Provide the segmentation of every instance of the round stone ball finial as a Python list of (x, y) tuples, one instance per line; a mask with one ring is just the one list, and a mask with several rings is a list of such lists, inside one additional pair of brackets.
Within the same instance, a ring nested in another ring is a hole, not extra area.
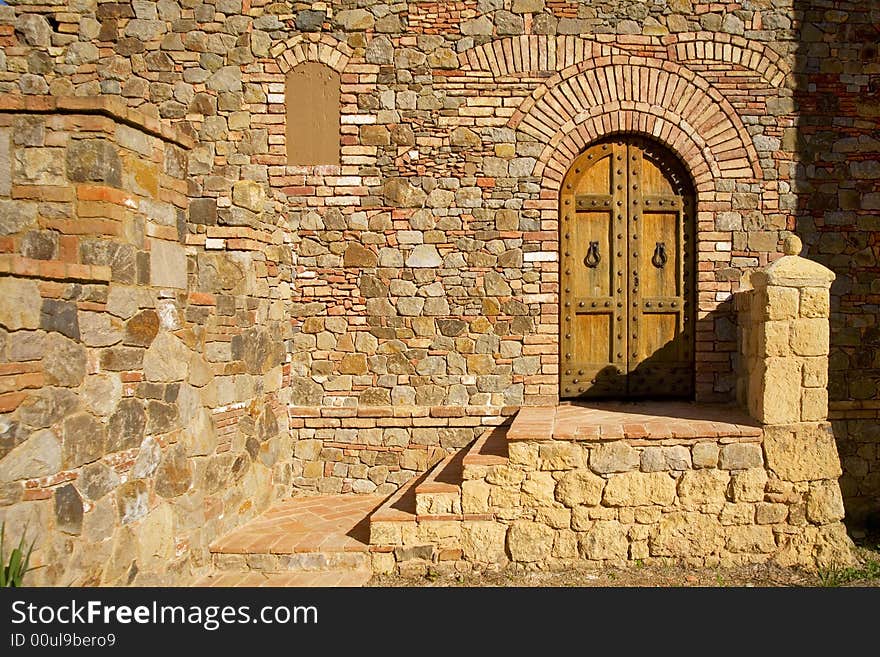
[(783, 251), (786, 256), (795, 255), (799, 255), (802, 249), (802, 241), (797, 235), (790, 235), (784, 239), (783, 246)]

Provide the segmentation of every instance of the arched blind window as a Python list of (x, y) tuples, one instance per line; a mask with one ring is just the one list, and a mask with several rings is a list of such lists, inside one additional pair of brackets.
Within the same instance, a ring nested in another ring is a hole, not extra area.
[(285, 95), (286, 107), (286, 142), (288, 163), (292, 165), (340, 165), (340, 74), (324, 64), (306, 61), (289, 72), (286, 79)]

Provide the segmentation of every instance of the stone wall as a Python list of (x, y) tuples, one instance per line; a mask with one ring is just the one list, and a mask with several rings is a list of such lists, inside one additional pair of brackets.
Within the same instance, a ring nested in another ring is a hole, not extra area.
[[(261, 510), (286, 489), (283, 468), (273, 469), (290, 451), (283, 390), (285, 315), (280, 290), (290, 278), (289, 256), (282, 245), (249, 229), (207, 238), (204, 226), (188, 223), (187, 157), (192, 139), (109, 98), (0, 98), (0, 283), (0, 413), (0, 517), (6, 524), (6, 537), (36, 539), (30, 583), (67, 585), (175, 583), (209, 565), (208, 542)], [(226, 239), (226, 249), (205, 244)]]
[[(617, 132), (653, 135), (680, 156), (693, 177), (698, 199), (697, 397), (706, 401), (732, 401), (736, 392), (736, 328), (730, 300), (743, 273), (777, 258), (780, 241), (795, 227), (797, 190), (793, 187), (800, 129), (794, 100), (799, 8), (771, 2), (566, 2), (551, 0), (473, 0), (379, 4), (363, 1), (270, 3), (266, 0), (72, 2), (57, 6), (25, 1), (0, 10), (0, 91), (28, 96), (110, 96), (193, 137), (187, 173), (190, 229), (205, 237), (205, 263), (214, 249), (258, 253), (262, 245), (288, 240), (293, 252), (291, 279), (277, 288), (279, 303), (289, 295), (291, 325), (289, 386), (294, 440), (303, 441), (290, 470), (295, 486), (315, 490), (386, 490), (417, 471), (429, 446), (462, 442), (521, 406), (558, 401), (558, 187), (568, 165), (588, 143)], [(341, 166), (286, 166), (284, 83), (287, 73), (302, 62), (319, 62), (341, 74)], [(461, 420), (443, 415), (449, 407), (461, 409)], [(837, 13), (821, 16), (836, 32)]]
[(799, 200), (797, 232), (808, 246), (808, 256), (833, 270), (838, 276), (831, 290), (831, 351), (829, 381), (831, 415), (845, 471), (841, 480), (849, 519), (857, 525), (873, 518), (875, 529), (880, 526), (880, 322), (880, 220), (880, 53), (877, 46), (880, 35), (880, 11), (875, 3), (806, 1), (794, 6), (803, 18), (798, 30), (796, 102), (798, 112), (797, 185)]

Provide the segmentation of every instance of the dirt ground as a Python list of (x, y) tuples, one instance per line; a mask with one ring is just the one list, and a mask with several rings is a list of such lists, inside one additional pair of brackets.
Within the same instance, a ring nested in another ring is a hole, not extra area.
[(542, 572), (518, 572), (509, 568), (499, 572), (462, 575), (443, 575), (429, 572), (425, 577), (376, 576), (366, 585), (370, 586), (417, 587), (880, 587), (880, 537), (862, 541), (856, 552), (860, 564), (854, 567), (822, 569), (818, 573), (770, 565), (757, 565), (732, 568), (708, 568), (637, 566), (588, 571)]

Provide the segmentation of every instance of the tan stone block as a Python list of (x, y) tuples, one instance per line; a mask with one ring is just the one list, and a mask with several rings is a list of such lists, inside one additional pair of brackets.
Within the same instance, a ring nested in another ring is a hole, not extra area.
[(638, 469), (640, 465), (640, 456), (639, 452), (624, 442), (615, 442), (610, 444), (601, 445), (592, 449), (590, 455), (590, 467), (595, 473), (603, 474), (629, 471)]
[(713, 442), (701, 442), (694, 445), (692, 449), (692, 461), (695, 468), (712, 468), (717, 467), (719, 455), (719, 446)]
[(845, 512), (840, 487), (836, 481), (820, 481), (812, 484), (806, 498), (806, 516), (812, 522), (818, 524), (826, 524), (840, 520), (844, 517)]
[(635, 509), (639, 507), (622, 507), (618, 509), (618, 521), (624, 524), (628, 525), (634, 523), (635, 519)]
[(634, 561), (639, 560), (643, 560), (649, 558), (650, 554), (649, 544), (648, 541), (633, 541), (630, 545), (629, 559)]
[(784, 357), (789, 355), (791, 350), (790, 344), (789, 325), (790, 321), (768, 321), (760, 325), (759, 338), (761, 344), (759, 348), (760, 355), (765, 356), (780, 356)]
[(759, 467), (763, 466), (763, 459), (760, 445), (752, 443), (732, 443), (722, 447), (721, 451), (720, 468), (727, 470), (742, 470), (750, 468)]
[(763, 502), (765, 489), (768, 479), (766, 472), (763, 468), (752, 468), (750, 469), (736, 472), (732, 474), (728, 491), (729, 498), (736, 502)]
[(489, 484), (503, 486), (519, 486), (525, 477), (524, 471), (505, 465), (497, 465), (490, 467), (486, 475), (486, 480)]
[(471, 480), (462, 482), (462, 499), (461, 504), (463, 513), (485, 513), (489, 511), (489, 497), (491, 487), (483, 481), (477, 480)]
[(511, 158), (515, 156), (515, 145), (508, 143), (502, 143), (498, 144), (495, 144), (495, 156), (502, 158)]
[(655, 504), (666, 506), (671, 505), (675, 497), (675, 480), (666, 473), (662, 472), (654, 473), (629, 472), (610, 476), (604, 492), (604, 504), (611, 506), (637, 506)]
[(552, 556), (559, 558), (564, 558), (568, 559), (577, 558), (578, 554), (578, 542), (576, 533), (568, 529), (559, 529), (556, 534), (552, 551)]
[(626, 559), (628, 555), (629, 544), (625, 528), (617, 521), (597, 521), (589, 531), (579, 537), (579, 546), (581, 555), (588, 559)]
[(726, 547), (730, 552), (739, 553), (770, 553), (775, 551), (777, 547), (772, 528), (768, 526), (735, 526), (727, 528)]
[(754, 505), (749, 503), (728, 503), (723, 506), (720, 516), (720, 523), (725, 526), (736, 525), (745, 525), (754, 523), (755, 511)]
[(827, 358), (821, 357), (814, 357), (812, 358), (806, 358), (802, 359), (802, 386), (810, 388), (823, 388), (827, 386), (828, 382), (828, 362)]
[(372, 558), (371, 567), (374, 574), (393, 574), (396, 570), (396, 562), (393, 553), (389, 552), (375, 552), (371, 554)]
[(357, 375), (362, 374), (366, 374), (368, 370), (366, 355), (364, 354), (346, 354), (340, 363), (339, 368), (339, 372), (342, 374), (353, 374)]
[(763, 377), (761, 395), (761, 412), (756, 419), (767, 424), (784, 424), (800, 421), (800, 385), (801, 379), (800, 364), (796, 359), (775, 357), (766, 359)]
[(684, 557), (711, 554), (719, 549), (723, 543), (724, 539), (723, 529), (714, 518), (700, 513), (676, 511), (663, 516), (659, 523), (657, 535), (651, 543), (651, 555), (656, 556)]
[(580, 506), (572, 509), (571, 528), (577, 531), (586, 531), (592, 527), (594, 520), (591, 516), (592, 507)]
[(824, 479), (837, 479), (841, 474), (841, 468), (834, 438), (827, 423), (805, 424), (782, 426), (765, 426), (764, 431), (764, 448), (768, 466), (774, 472), (783, 480), (795, 482)]
[(507, 532), (507, 528), (504, 524), (488, 521), (466, 521), (462, 523), (461, 540), (461, 546), (465, 560), (481, 563), (501, 563), (507, 560), (505, 549), (505, 539)]
[(755, 514), (755, 522), (760, 525), (767, 525), (783, 523), (788, 515), (788, 508), (786, 504), (763, 502), (756, 505)]
[(401, 535), (402, 523), (392, 522), (371, 521), (370, 526), (370, 544), (375, 545), (402, 545)]
[(826, 388), (804, 388), (801, 392), (801, 420), (805, 422), (823, 421), (827, 419), (828, 413), (828, 392)]
[(662, 511), (660, 507), (652, 506), (644, 506), (634, 508), (634, 519), (636, 523), (647, 525), (655, 524), (659, 521), (662, 514)]
[(764, 318), (771, 320), (786, 320), (798, 318), (799, 296), (799, 291), (795, 288), (771, 285), (766, 288), (766, 305), (764, 311)]
[(800, 356), (820, 356), (829, 354), (829, 322), (823, 318), (800, 318), (791, 323), (790, 334), (790, 344), (794, 353)]
[(593, 506), (599, 504), (605, 484), (605, 480), (586, 469), (576, 469), (564, 474), (557, 484), (555, 494), (557, 500), (569, 507), (573, 507), (584, 504)]
[(555, 481), (550, 472), (531, 472), (522, 484), (521, 495), (521, 505), (528, 507), (536, 507), (553, 506), (555, 502), (554, 492), (555, 490)]
[(147, 569), (156, 567), (156, 562), (163, 564), (168, 562), (174, 554), (175, 550), (173, 510), (169, 504), (162, 504), (150, 512), (142, 521), (135, 530), (137, 538), (138, 564)]
[(320, 478), (323, 474), (323, 462), (317, 461), (311, 461), (305, 463), (303, 467), (303, 477), (308, 478)]
[(535, 515), (536, 521), (540, 522), (556, 529), (568, 529), (571, 525), (571, 510), (567, 508), (550, 507), (538, 508)]
[(538, 462), (538, 445), (530, 442), (510, 442), (508, 445), (508, 459), (511, 464), (524, 466), (530, 468), (537, 468)]
[(695, 506), (705, 504), (726, 502), (726, 491), (729, 481), (729, 473), (725, 471), (710, 469), (685, 472), (678, 484), (679, 501), (684, 506)]
[(521, 493), (517, 490), (501, 487), (493, 486), (490, 491), (490, 507), (495, 508), (512, 508), (519, 507), (521, 503)]
[(826, 318), (830, 315), (829, 289), (818, 287), (808, 287), (800, 290), (800, 313), (801, 317), (812, 318)]
[(442, 549), (447, 548), (458, 549), (461, 544), (462, 522), (452, 521), (431, 521), (429, 522), (420, 522), (417, 526), (417, 538), (419, 543), (426, 544), (430, 544)]
[(586, 452), (580, 444), (574, 442), (554, 441), (555, 442), (544, 443), (539, 446), (539, 469), (544, 470), (568, 470), (586, 467)]
[(551, 555), (556, 535), (556, 531), (545, 525), (525, 520), (517, 520), (511, 526), (507, 536), (507, 543), (512, 560), (516, 562), (538, 562), (545, 561)]

